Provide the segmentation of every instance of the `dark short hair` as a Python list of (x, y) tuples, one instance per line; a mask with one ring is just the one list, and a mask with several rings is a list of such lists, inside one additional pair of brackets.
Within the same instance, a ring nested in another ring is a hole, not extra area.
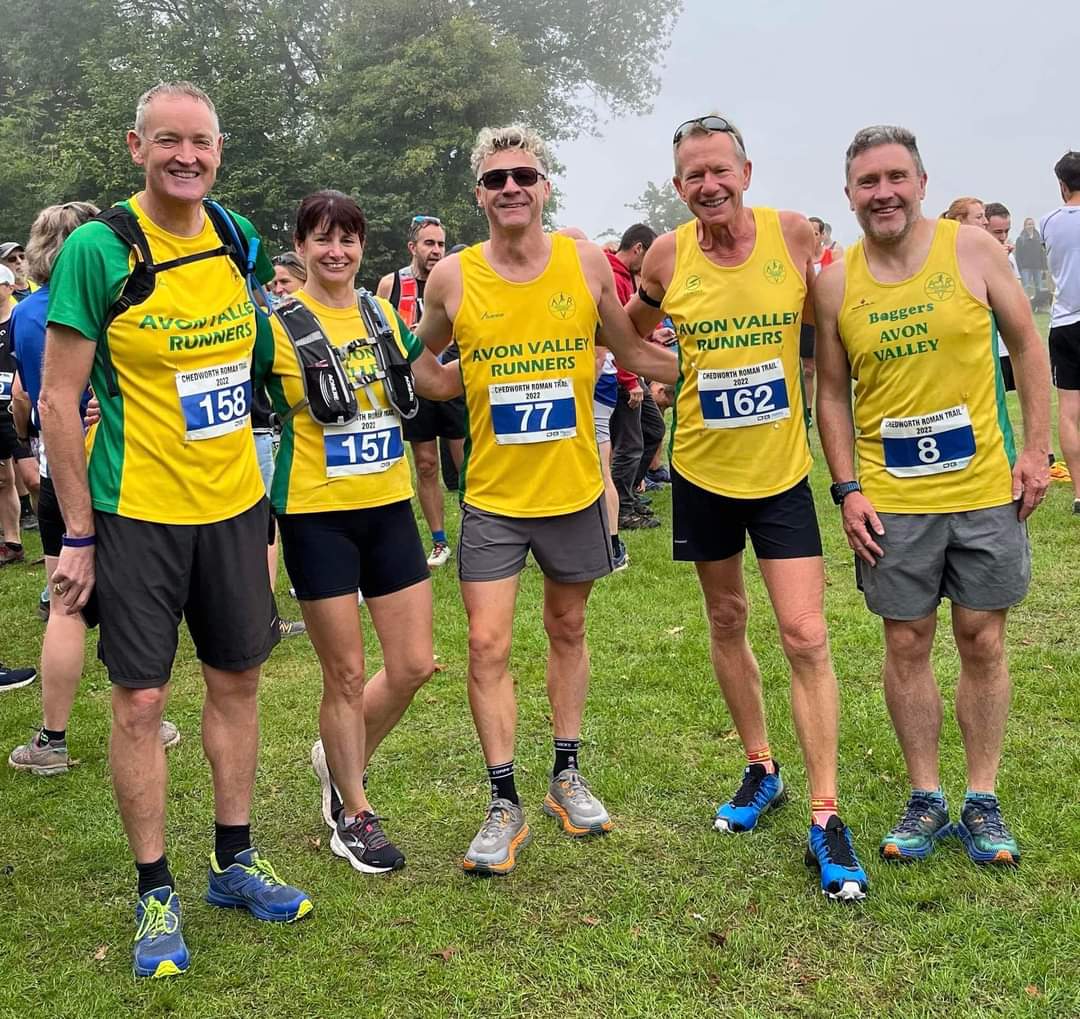
[(1080, 152), (1070, 150), (1063, 155), (1054, 166), (1054, 171), (1057, 178), (1070, 192), (1080, 191)]
[(984, 205), (984, 212), (988, 219), (992, 217), (1007, 217), (1011, 219), (1011, 214), (1005, 205), (999, 202), (992, 202)]
[(343, 232), (355, 234), (363, 246), (366, 238), (367, 221), (358, 204), (348, 195), (336, 190), (323, 190), (312, 194), (303, 199), (298, 209), (295, 230), (295, 239), (303, 242), (310, 233), (324, 227), (328, 230), (338, 226)]
[(814, 224), (816, 224), (821, 232), (824, 233), (826, 224), (821, 218), (814, 216), (808, 217), (808, 221)]
[(651, 227), (641, 223), (635, 223), (625, 230), (619, 243), (618, 251), (626, 251), (638, 244), (642, 244), (644, 250), (648, 250), (657, 237), (657, 233)]

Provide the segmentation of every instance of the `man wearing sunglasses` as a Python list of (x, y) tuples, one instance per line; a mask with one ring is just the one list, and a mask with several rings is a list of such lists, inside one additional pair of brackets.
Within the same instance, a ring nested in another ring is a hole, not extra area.
[(832, 899), (864, 899), (868, 884), (837, 808), (838, 695), (824, 620), (824, 574), (821, 544), (808, 477), (811, 465), (799, 354), (800, 329), (813, 279), (814, 234), (803, 215), (743, 205), (752, 175), (741, 132), (724, 117), (706, 116), (682, 123), (674, 135), (675, 189), (696, 218), (656, 240), (645, 257), (638, 294), (628, 308), (640, 334), (650, 333), (666, 314), (672, 319), (680, 348), (680, 373), (671, 464), (674, 558), (695, 563), (709, 618), (712, 663), (748, 759), (741, 785), (732, 798), (717, 809), (713, 827), (728, 834), (753, 830), (762, 815), (785, 801), (785, 786), (769, 745), (763, 706), (760, 671), (746, 638), (748, 608), (741, 561), (748, 532), (771, 600), (791, 674), (792, 708), (808, 776), (811, 816), (806, 860), (820, 869), (822, 891)]
[(22, 300), (35, 290), (36, 286), (27, 276), (27, 261), (24, 247), (20, 243), (11, 241), (0, 244), (0, 263), (8, 267), (15, 277), (15, 282), (12, 297), (15, 302)]
[[(402, 422), (404, 437), (410, 442), (417, 476), (417, 491), (422, 510), (432, 536), (432, 548), (427, 560), (429, 567), (445, 565), (452, 553), (445, 531), (445, 511), (439, 476), (440, 462), (438, 439), (448, 445), (453, 464), (459, 468), (462, 462), (465, 432), (465, 402), (461, 396), (445, 401), (432, 401), (419, 396), (419, 410), (413, 418)], [(445, 231), (438, 217), (418, 214), (411, 220), (408, 245), (411, 260), (409, 265), (386, 275), (379, 282), (377, 294), (393, 304), (408, 327), (413, 328), (422, 316), (425, 289), (429, 275), (445, 254)], [(447, 350), (440, 359), (445, 362), (454, 358), (453, 351)]]
[(541, 213), (550, 195), (545, 144), (531, 129), (513, 126), (481, 131), (472, 156), (477, 202), (489, 221), (491, 239), (441, 261), (430, 275), (418, 335), (436, 353), (453, 340), (458, 343), (468, 416), (468, 450), (463, 472), (459, 575), (469, 623), (469, 700), (488, 770), (492, 797), (485, 820), (464, 857), (463, 869), (476, 874), (508, 874), (531, 834), (515, 786), (513, 761), (516, 720), (514, 686), (508, 668), (519, 575), (530, 550), (544, 575), (543, 619), (550, 643), (546, 674), (554, 731), (554, 765), (543, 808), (571, 837), (600, 834), (613, 828), (608, 814), (579, 771), (579, 750), (589, 668), (585, 636), (585, 607), (593, 582), (611, 571), (611, 555), (593, 413), (596, 342), (610, 348), (623, 367), (655, 379), (674, 382), (676, 371), (673, 353), (640, 340), (617, 297), (611, 269), (601, 248), (588, 241), (544, 232)]

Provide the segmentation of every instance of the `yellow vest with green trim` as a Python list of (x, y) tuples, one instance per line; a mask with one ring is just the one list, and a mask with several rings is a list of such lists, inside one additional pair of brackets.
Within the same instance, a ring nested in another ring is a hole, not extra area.
[(956, 250), (959, 222), (940, 219), (925, 263), (913, 277), (897, 283), (882, 283), (872, 277), (861, 240), (849, 249), (845, 258), (846, 285), (838, 325), (854, 379), (854, 414), (859, 481), (877, 511), (895, 513), (962, 512), (1008, 504), (1012, 498), (1011, 469), (1015, 456), (990, 307), (972, 295), (962, 280)]
[(600, 318), (572, 239), (552, 233), (550, 259), (544, 271), (534, 280), (520, 284), (503, 279), (484, 259), (481, 244), (466, 249), (460, 256), (463, 287), (462, 301), (454, 322), (454, 336), (459, 348), (467, 411), (467, 436), (460, 488), (463, 502), (478, 509), (511, 517), (562, 516), (588, 507), (602, 495), (603, 485), (592, 407), (596, 375), (594, 342)]
[(757, 232), (754, 247), (744, 264), (731, 267), (717, 265), (704, 255), (698, 242), (696, 218), (676, 230), (676, 258), (672, 281), (662, 301), (662, 310), (671, 317), (678, 340), (679, 365), (671, 455), (672, 465), (682, 476), (702, 489), (733, 499), (764, 498), (790, 489), (810, 472), (811, 458), (807, 437), (799, 345), (806, 286), (804, 271), (792, 261), (776, 209), (752, 208)]

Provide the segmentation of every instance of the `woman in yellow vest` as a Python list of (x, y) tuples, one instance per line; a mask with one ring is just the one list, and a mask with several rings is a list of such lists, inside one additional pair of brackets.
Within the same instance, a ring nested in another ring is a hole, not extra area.
[[(284, 421), (271, 496), (282, 534), (286, 566), (324, 674), (319, 739), (312, 750), (312, 761), (323, 788), (323, 817), (333, 830), (331, 849), (363, 873), (378, 873), (403, 868), (404, 856), (386, 837), (368, 801), (362, 779), (366, 760), (403, 714), (416, 691), (433, 673), (432, 599), (429, 573), (410, 502), (413, 493), (400, 420), (379, 382), (356, 390), (358, 416), (348, 424), (324, 427), (305, 409), (289, 413), (306, 399), (303, 372), (294, 343), (275, 314), (273, 370), (266, 389), (277, 413)], [(307, 271), (307, 282), (294, 296), (312, 314), (331, 345), (340, 348), (368, 335), (354, 286), (366, 236), (366, 219), (354, 200), (337, 191), (320, 191), (304, 199), (298, 211), (294, 243)], [(457, 367), (440, 365), (405, 326), (389, 303), (376, 298), (402, 355), (411, 363), (417, 392), (430, 399), (446, 399), (462, 392)], [(358, 588), (364, 596), (383, 650), (384, 668), (365, 681), (362, 633), (356, 604)], [(377, 365), (372, 348), (363, 343), (346, 355), (345, 372), (369, 376)]]

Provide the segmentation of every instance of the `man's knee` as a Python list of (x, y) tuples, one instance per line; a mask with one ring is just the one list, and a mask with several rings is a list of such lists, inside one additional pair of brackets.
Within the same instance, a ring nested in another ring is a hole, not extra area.
[(509, 633), (483, 627), (470, 627), (469, 637), (470, 676), (483, 678), (494, 672), (501, 674), (509, 657), (510, 647), (510, 637)]
[(886, 652), (889, 659), (895, 663), (908, 667), (921, 665), (929, 662), (936, 624), (935, 616), (922, 620), (900, 623), (893, 621), (886, 623)]
[(722, 642), (745, 639), (748, 616), (748, 602), (744, 594), (736, 592), (727, 592), (721, 595), (715, 595), (708, 598), (706, 604), (706, 611), (712, 639)]
[(437, 444), (433, 442), (426, 442), (413, 444), (414, 463), (419, 481), (437, 481), (439, 473), (439, 459), (437, 453)]
[(816, 665), (828, 659), (828, 637), (824, 617), (819, 612), (807, 612), (782, 624), (780, 633), (784, 652), (789, 661), (794, 664)]
[(557, 610), (545, 605), (544, 616), (544, 626), (551, 643), (572, 646), (584, 645), (586, 633), (585, 604), (575, 605)]
[(967, 625), (961, 624), (954, 625), (954, 634), (961, 662), (975, 678), (985, 675), (988, 669), (1001, 663), (1005, 658), (1004, 637), (1004, 627), (993, 621), (982, 625), (972, 624)]
[(168, 697), (166, 687), (138, 689), (114, 687), (113, 696), (113, 724), (129, 734), (145, 733), (148, 729), (156, 732), (160, 724)]

